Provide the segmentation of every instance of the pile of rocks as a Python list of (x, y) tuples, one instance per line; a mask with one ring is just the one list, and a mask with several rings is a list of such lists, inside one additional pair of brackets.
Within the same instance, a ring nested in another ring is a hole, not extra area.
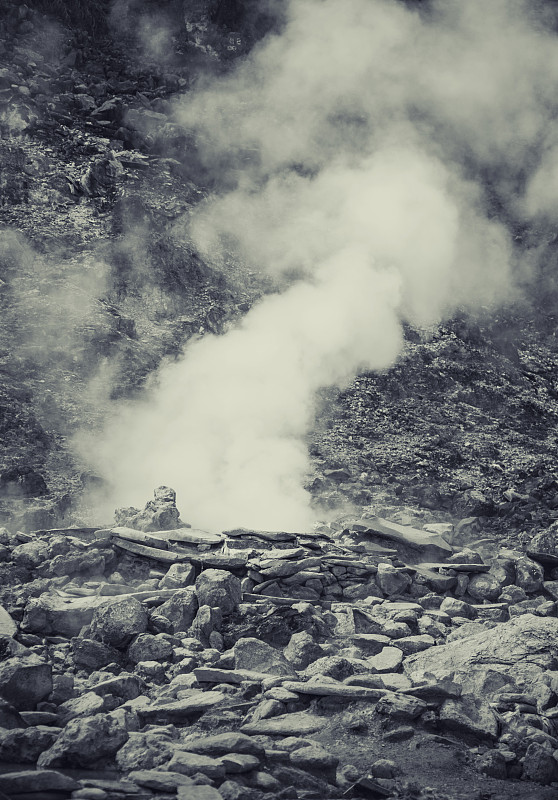
[[(545, 564), (519, 551), (503, 551), (488, 564), (475, 550), (453, 551), (438, 535), (374, 519), (346, 526), (344, 536), (234, 530), (219, 544), (198, 542), (194, 530), (138, 532), (141, 554), (128, 550), (123, 526), (108, 530), (80, 528), (24, 534), (0, 530), (0, 548), (3, 608), (0, 614), (0, 760), (13, 769), (0, 776), (0, 792), (9, 797), (142, 798), (205, 800), (398, 796), (406, 784), (396, 759), (369, 757), (367, 763), (350, 764), (335, 744), (339, 730), (350, 736), (369, 732), (386, 745), (410, 740), (461, 743), (486, 778), (527, 780), (549, 785), (558, 782), (558, 627), (552, 530), (537, 546)], [(401, 559), (409, 549), (438, 548), (445, 561), (408, 564)], [(104, 770), (104, 777), (74, 779), (66, 771), (74, 768)]]

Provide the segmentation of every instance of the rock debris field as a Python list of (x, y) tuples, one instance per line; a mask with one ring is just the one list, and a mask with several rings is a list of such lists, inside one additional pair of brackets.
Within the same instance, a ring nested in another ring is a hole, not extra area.
[(505, 550), (488, 559), (481, 540), (475, 544), (471, 520), (416, 529), (375, 517), (329, 524), (303, 534), (238, 529), (221, 535), (195, 530), (180, 521), (173, 490), (161, 486), (144, 510), (119, 509), (114, 527), (61, 529), (28, 533), (0, 531), (2, 584), (0, 690), (0, 798), (100, 800), (254, 800), (333, 798), (558, 797), (558, 552), (554, 527), (532, 540), (529, 552)]

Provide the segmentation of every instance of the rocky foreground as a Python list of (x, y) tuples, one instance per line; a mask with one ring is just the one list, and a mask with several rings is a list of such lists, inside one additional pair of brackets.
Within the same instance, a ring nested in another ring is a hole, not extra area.
[[(194, 530), (180, 522), (172, 491), (162, 487), (144, 510), (119, 510), (116, 525), (109, 529), (81, 528), (23, 533), (0, 530), (2, 579), (0, 705), (0, 797), (33, 798), (200, 800), (269, 800), (273, 798), (558, 797), (558, 549), (554, 527), (532, 541), (530, 554), (506, 549), (490, 560), (471, 548), (455, 546), (475, 521), (416, 529), (373, 518), (320, 528), (311, 534), (234, 530), (222, 536)], [(428, 787), (416, 779), (430, 762), (438, 763)]]

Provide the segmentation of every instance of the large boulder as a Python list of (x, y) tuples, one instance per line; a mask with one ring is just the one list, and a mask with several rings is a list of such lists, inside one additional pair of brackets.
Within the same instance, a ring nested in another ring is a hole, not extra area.
[(426, 672), (438, 679), (453, 673), (456, 681), (462, 684), (464, 694), (487, 695), (507, 684), (515, 684), (520, 690), (527, 690), (540, 682), (543, 671), (554, 667), (558, 654), (558, 619), (537, 617), (531, 614), (526, 614), (474, 635), (410, 656), (405, 660), (404, 667), (406, 673), (414, 681), (420, 680)]
[(126, 647), (135, 636), (146, 631), (148, 623), (147, 615), (141, 603), (136, 598), (128, 597), (106, 602), (95, 610), (91, 624), (91, 634), (93, 638), (118, 649)]
[(19, 710), (33, 710), (37, 704), (51, 693), (53, 687), (51, 666), (32, 654), (31, 656), (18, 656), (7, 659), (0, 664), (0, 696), (6, 700)]
[(196, 592), (200, 606), (205, 605), (212, 607), (219, 607), (224, 614), (228, 613), (233, 611), (241, 601), (242, 595), (240, 580), (229, 572), (225, 570), (211, 569), (207, 569), (201, 573), (196, 581)]
[(122, 710), (118, 710), (108, 713), (101, 713), (86, 717), (73, 719), (67, 724), (52, 747), (42, 753), (37, 762), (37, 766), (44, 768), (55, 767), (89, 767), (99, 761), (114, 756), (128, 739), (129, 731), (138, 728), (136, 717)]

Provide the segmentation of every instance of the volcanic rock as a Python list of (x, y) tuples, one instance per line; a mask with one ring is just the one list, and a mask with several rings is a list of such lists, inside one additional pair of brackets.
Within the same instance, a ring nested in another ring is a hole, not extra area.
[(140, 602), (134, 598), (122, 598), (104, 603), (95, 610), (91, 623), (91, 636), (112, 647), (121, 649), (127, 646), (135, 635), (146, 632), (148, 622), (146, 613)]
[(102, 713), (87, 717), (70, 720), (50, 749), (42, 753), (37, 762), (39, 767), (88, 767), (103, 759), (114, 756), (117, 752), (128, 739), (128, 731), (138, 725), (133, 716), (121, 710), (117, 710), (106, 714)]
[(6, 730), (0, 729), (0, 762), (9, 763), (25, 763), (34, 764), (41, 753), (50, 747), (55, 741), (59, 733), (59, 729), (50, 729), (35, 727), (31, 727), (24, 729)]
[(134, 508), (128, 508), (116, 509), (115, 518), (117, 526), (131, 527), (144, 532), (174, 529), (180, 527), (180, 515), (176, 505), (176, 494), (171, 488), (162, 486), (154, 491), (154, 500), (148, 502), (142, 511)]
[(284, 657), (282, 653), (269, 645), (255, 638), (241, 638), (234, 645), (235, 669), (247, 669), (279, 676), (297, 677), (296, 671), (289, 661)]
[(184, 588), (194, 584), (195, 580), (195, 567), (189, 563), (178, 563), (170, 566), (166, 574), (161, 580), (159, 584), (160, 588)]
[(200, 606), (205, 605), (212, 607), (219, 607), (224, 614), (232, 612), (241, 601), (242, 596), (240, 580), (229, 572), (225, 570), (207, 569), (200, 574), (196, 581), (196, 592)]
[(91, 621), (96, 607), (107, 600), (103, 598), (79, 597), (68, 601), (61, 598), (44, 594), (37, 598), (31, 598), (27, 603), (21, 625), (23, 631), (45, 635), (77, 636), (83, 627), (88, 625)]
[(36, 704), (48, 696), (52, 690), (52, 667), (35, 655), (11, 657), (0, 663), (0, 696), (6, 700), (19, 710), (33, 710)]
[(12, 560), (18, 566), (28, 569), (33, 569), (43, 563), (48, 557), (48, 548), (44, 542), (38, 540), (25, 543), (15, 547), (12, 551)]
[(171, 658), (173, 653), (173, 647), (168, 638), (161, 634), (155, 635), (144, 633), (137, 636), (128, 647), (127, 654), (129, 660), (136, 664), (142, 661), (147, 661), (151, 660), (158, 661), (165, 661)]
[(156, 615), (168, 620), (169, 632), (175, 633), (188, 631), (195, 617), (198, 607), (198, 601), (194, 587), (189, 587), (177, 590), (175, 594), (168, 600), (158, 607)]
[(34, 771), (27, 770), (20, 772), (10, 772), (0, 775), (0, 791), (9, 797), (35, 793), (38, 797), (42, 791), (45, 795), (50, 792), (69, 793), (79, 789), (80, 785), (75, 779), (53, 770), (39, 769)]
[(427, 672), (440, 679), (451, 673), (455, 673), (455, 680), (462, 684), (464, 693), (472, 693), (480, 697), (486, 690), (486, 679), (489, 672), (498, 673), (511, 682), (526, 687), (539, 680), (543, 671), (553, 667), (558, 656), (558, 619), (537, 617), (531, 614), (526, 614), (471, 636), (410, 656), (405, 660), (404, 669), (412, 680), (418, 680)]

